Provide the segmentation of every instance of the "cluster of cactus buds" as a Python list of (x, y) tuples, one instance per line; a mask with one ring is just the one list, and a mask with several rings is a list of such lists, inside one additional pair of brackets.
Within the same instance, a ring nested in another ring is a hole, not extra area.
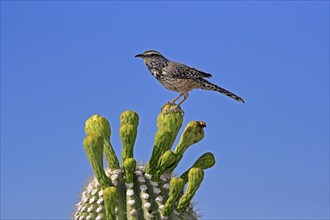
[[(109, 121), (100, 115), (93, 115), (86, 121), (85, 128), (86, 137), (83, 143), (87, 156), (95, 175), (89, 182), (82, 193), (80, 202), (76, 206), (76, 210), (73, 218), (79, 220), (97, 219), (109, 220), (116, 219), (122, 220), (149, 219), (197, 219), (197, 215), (193, 208), (191, 201), (203, 180), (204, 176), (204, 170), (213, 166), (215, 162), (213, 154), (209, 152), (204, 154), (185, 172), (180, 177), (172, 174), (182, 158), (185, 151), (192, 145), (200, 141), (204, 136), (205, 123), (200, 121), (192, 121), (185, 127), (178, 144), (172, 152), (171, 148), (183, 123), (182, 113), (174, 111), (166, 114), (167, 110), (174, 106), (168, 104), (163, 107), (157, 119), (158, 130), (155, 135), (154, 146), (149, 162), (145, 165), (137, 165), (133, 152), (139, 121), (138, 115), (132, 111), (126, 111), (121, 114), (119, 131), (122, 145), (121, 165), (110, 142), (111, 131)], [(103, 161), (104, 157), (107, 162), (107, 168), (104, 168)]]

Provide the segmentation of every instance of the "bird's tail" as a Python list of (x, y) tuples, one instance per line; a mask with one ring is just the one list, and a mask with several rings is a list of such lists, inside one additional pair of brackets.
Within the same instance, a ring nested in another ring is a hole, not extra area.
[(211, 83), (204, 79), (203, 78), (203, 82), (200, 83), (199, 88), (206, 90), (207, 90), (217, 91), (231, 98), (236, 100), (237, 101), (244, 103), (244, 102), (243, 98), (242, 98), (227, 90), (216, 85)]

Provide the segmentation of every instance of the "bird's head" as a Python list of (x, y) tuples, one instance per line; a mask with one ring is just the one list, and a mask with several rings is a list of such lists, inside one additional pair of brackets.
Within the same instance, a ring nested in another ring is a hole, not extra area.
[(162, 66), (168, 62), (168, 61), (162, 54), (157, 51), (153, 50), (150, 50), (146, 51), (141, 54), (138, 54), (134, 57), (142, 57), (140, 58), (144, 59), (144, 63), (149, 67), (154, 67), (156, 68)]

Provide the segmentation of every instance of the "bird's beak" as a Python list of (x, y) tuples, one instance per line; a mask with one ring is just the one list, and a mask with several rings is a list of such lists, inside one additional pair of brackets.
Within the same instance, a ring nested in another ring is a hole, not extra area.
[(142, 54), (138, 54), (134, 57), (139, 57), (143, 58), (145, 56)]

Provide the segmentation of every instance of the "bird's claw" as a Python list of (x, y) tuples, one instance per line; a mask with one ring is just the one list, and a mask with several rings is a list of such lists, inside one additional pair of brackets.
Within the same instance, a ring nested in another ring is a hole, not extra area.
[(169, 105), (171, 107), (176, 105), (174, 102), (170, 101), (169, 101), (161, 107), (161, 111), (163, 111), (164, 108)]
[(181, 113), (183, 117), (185, 114), (183, 110), (182, 110), (180, 106), (176, 105), (176, 106), (165, 111), (167, 112), (164, 113), (165, 115), (171, 113), (169, 112), (173, 112), (176, 111)]

